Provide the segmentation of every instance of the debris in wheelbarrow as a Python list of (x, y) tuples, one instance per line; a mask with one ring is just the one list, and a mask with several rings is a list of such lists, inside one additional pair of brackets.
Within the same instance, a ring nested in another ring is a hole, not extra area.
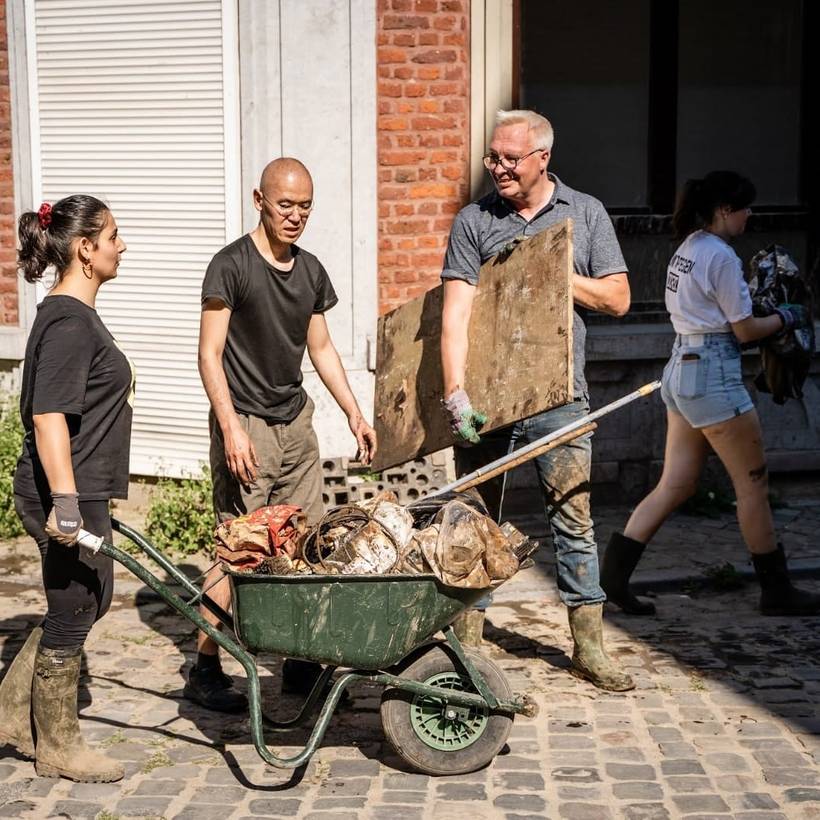
[(402, 507), (393, 493), (385, 492), (360, 504), (340, 506), (331, 510), (297, 542), (298, 554), (293, 557), (282, 555), (265, 557), (258, 563), (239, 566), (234, 562), (234, 569), (274, 575), (284, 575), (300, 572), (321, 575), (407, 575), (433, 574), (447, 586), (482, 589), (512, 577), (519, 568), (520, 560), (537, 547), (510, 524), (503, 529), (477, 509), (474, 500), (471, 506), (459, 497), (435, 505), (436, 512), (428, 526), (418, 529), (413, 526), (414, 520), (430, 521), (431, 507), (416, 520), (410, 511)]
[(286, 562), (273, 560), (297, 555), (299, 551), (299, 541), (306, 532), (305, 518), (298, 505), (273, 505), (261, 508), (250, 514), (232, 519), (222, 523), (216, 528), (215, 537), (217, 555), (223, 562), (238, 570), (254, 570), (267, 560), (284, 567)]

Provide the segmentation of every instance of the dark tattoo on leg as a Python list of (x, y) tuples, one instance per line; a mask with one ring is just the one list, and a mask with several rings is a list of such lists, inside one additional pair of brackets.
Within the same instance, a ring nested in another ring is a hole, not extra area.
[(759, 481), (763, 479), (766, 475), (767, 471), (767, 467), (765, 463), (758, 468), (749, 471), (750, 478), (754, 481)]

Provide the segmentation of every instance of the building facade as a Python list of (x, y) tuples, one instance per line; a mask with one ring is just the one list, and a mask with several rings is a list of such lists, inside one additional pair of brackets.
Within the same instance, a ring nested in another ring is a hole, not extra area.
[[(708, 3), (703, 0), (582, 0), (569, 6), (541, 0), (112, 0), (102, 7), (90, 0), (5, 0), (0, 7), (0, 270), (0, 370), (12, 385), (40, 290), (20, 283), (14, 270), (14, 219), (21, 210), (81, 189), (109, 200), (129, 245), (118, 281), (102, 292), (99, 310), (136, 363), (139, 378), (132, 459), (135, 473), (194, 473), (206, 456), (207, 404), (195, 367), (200, 281), (212, 253), (255, 224), (250, 193), (266, 160), (285, 153), (301, 157), (315, 175), (317, 204), (301, 243), (325, 261), (341, 300), (329, 316), (332, 332), (362, 406), (372, 407), (376, 317), (437, 285), (452, 216), (487, 186), (481, 159), (497, 108), (534, 107), (551, 118), (557, 133), (551, 168), (566, 182), (601, 198), (615, 222), (630, 268), (634, 308), (625, 321), (590, 317), (588, 370), (593, 404), (598, 405), (658, 376), (673, 337), (662, 307), (665, 266), (673, 246), (668, 223), (677, 187), (688, 177), (725, 165), (750, 175), (759, 187), (759, 208), (738, 250), (744, 259), (774, 240), (788, 246), (804, 269), (813, 269), (818, 248), (817, 163), (810, 150), (815, 117), (811, 100), (814, 55), (808, 45), (818, 14), (807, 0)], [(663, 412), (657, 397), (602, 423), (597, 439), (595, 481), (636, 494), (646, 487), (662, 456)], [(820, 442), (812, 408), (820, 406), (816, 373), (811, 373), (804, 402), (777, 408), (758, 396), (773, 469), (817, 468)], [(350, 455), (344, 420), (307, 365), (306, 386), (316, 400), (322, 452), (328, 458)]]

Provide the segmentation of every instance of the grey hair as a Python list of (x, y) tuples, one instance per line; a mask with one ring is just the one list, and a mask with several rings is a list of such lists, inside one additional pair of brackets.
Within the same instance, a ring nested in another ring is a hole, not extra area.
[(532, 134), (534, 147), (542, 148), (546, 150), (551, 150), (554, 142), (554, 131), (549, 120), (536, 112), (531, 110), (498, 110), (495, 119), (495, 128), (522, 123), (527, 125)]

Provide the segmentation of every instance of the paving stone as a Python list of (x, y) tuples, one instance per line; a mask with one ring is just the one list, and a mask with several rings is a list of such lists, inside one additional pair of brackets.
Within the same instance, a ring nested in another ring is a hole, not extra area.
[(564, 820), (610, 820), (612, 815), (607, 806), (599, 804), (587, 803), (576, 803), (568, 802), (559, 804), (559, 816)]
[(659, 744), (660, 752), (665, 756), (672, 758), (697, 758), (698, 754), (694, 747), (689, 743), (677, 742), (663, 742)]
[(752, 811), (748, 812), (738, 812), (733, 815), (734, 820), (789, 820), (786, 815), (781, 812), (757, 811)]
[[(120, 800), (115, 807), (114, 813), (123, 816), (135, 816), (139, 817), (152, 816), (161, 816), (165, 814), (165, 811), (170, 804), (171, 800), (161, 797), (127, 797)], [(225, 807), (222, 807), (222, 818), (225, 817)]]
[(559, 750), (568, 749), (593, 749), (595, 746), (595, 741), (592, 737), (569, 735), (551, 735), (548, 740), (549, 745), (551, 749)]
[(762, 770), (766, 782), (773, 785), (786, 786), (811, 786), (820, 785), (820, 776), (816, 770), (807, 768), (771, 768)]
[(621, 800), (662, 800), (664, 795), (661, 786), (657, 783), (636, 781), (632, 782), (617, 783), (613, 785), (613, 793), (615, 797)]
[(679, 793), (701, 793), (711, 790), (711, 782), (708, 777), (691, 775), (679, 776), (669, 776), (666, 781), (672, 791)]
[(794, 767), (798, 768), (806, 766), (807, 760), (806, 755), (791, 751), (777, 750), (779, 751), (762, 751), (754, 752), (753, 756), (762, 768), (778, 767)]
[[(382, 796), (382, 800), (386, 803), (416, 804), (425, 802), (427, 798), (427, 793), (420, 791), (406, 791), (392, 790), (390, 791), (385, 791)], [(466, 788), (475, 788), (469, 786)]]
[(630, 804), (622, 807), (621, 812), (625, 820), (670, 820), (670, 816), (667, 810), (662, 803), (645, 803), (643, 804)]
[(798, 787), (796, 788), (789, 788), (784, 791), (785, 798), (789, 802), (820, 802), (820, 789), (816, 788), (806, 788)]
[(184, 781), (168, 780), (145, 780), (134, 790), (134, 794), (141, 795), (177, 795), (183, 791), (187, 785)]
[(650, 736), (657, 742), (673, 742), (682, 741), (683, 737), (681, 733), (677, 728), (671, 727), (651, 727), (649, 730)]
[(181, 812), (173, 816), (173, 820), (224, 820), (230, 816), (235, 809), (235, 805), (220, 805), (191, 803), (184, 808)]
[(605, 770), (608, 776), (618, 780), (655, 780), (656, 776), (654, 768), (650, 765), (636, 764), (606, 763)]
[(443, 783), (436, 786), (436, 796), (438, 799), (451, 801), (467, 801), (478, 800), (483, 801), (487, 799), (487, 795), (486, 790), (483, 784), (457, 783)]
[(11, 802), (5, 802), (0, 805), (0, 817), (32, 817), (32, 812), (36, 811), (36, 804), (27, 800), (14, 800)]
[(696, 760), (690, 759), (682, 759), (676, 760), (665, 760), (661, 761), (661, 770), (664, 775), (700, 775), (705, 774), (704, 770), (700, 763)]
[(53, 816), (58, 816), (62, 815), (73, 820), (77, 819), (82, 820), (86, 818), (95, 818), (103, 809), (103, 804), (85, 801), (65, 800), (59, 800), (54, 805), (51, 811)]
[(332, 778), (341, 777), (349, 778), (354, 777), (376, 777), (379, 775), (380, 765), (377, 760), (364, 760), (360, 759), (350, 760), (338, 759), (332, 761), (330, 765), (330, 774)]
[(498, 796), (494, 799), (493, 804), (496, 808), (509, 811), (543, 812), (546, 806), (546, 802), (542, 797), (532, 794), (526, 794), (506, 793)]
[(708, 768), (713, 769), (721, 773), (730, 773), (745, 772), (749, 770), (749, 764), (745, 758), (736, 754), (724, 752), (713, 752), (703, 756), (704, 765)]
[(239, 786), (221, 786), (207, 785), (196, 789), (190, 799), (192, 803), (203, 804), (212, 804), (233, 805), (242, 801), (246, 793), (245, 789)]
[[(334, 811), (336, 812), (317, 811), (315, 812), (310, 812), (304, 816), (303, 820), (359, 820), (361, 815), (355, 812)], [(256, 820), (249, 817), (247, 818), (241, 818), (241, 820)]]
[(383, 776), (383, 788), (388, 789), (415, 790), (426, 790), (430, 784), (431, 778), (427, 775), (416, 773), (392, 773)]
[(602, 785), (575, 785), (564, 783), (559, 783), (556, 790), (558, 798), (563, 801), (570, 802), (595, 802), (603, 799), (604, 795), (604, 790)]
[(560, 781), (576, 783), (589, 783), (600, 782), (601, 778), (597, 770), (589, 768), (575, 768), (569, 767), (567, 768), (557, 768), (552, 770), (551, 778), (556, 781)]
[(545, 788), (545, 782), (542, 775), (533, 773), (505, 772), (499, 772), (494, 778), (495, 785), (506, 791), (543, 791)]
[(265, 816), (294, 816), (299, 813), (301, 801), (296, 799), (282, 798), (263, 798), (251, 800), (249, 804), (250, 811), (254, 814)]
[(540, 762), (538, 759), (518, 757), (511, 755), (497, 757), (493, 763), (494, 769), (529, 770), (540, 770)]
[(352, 797), (335, 797), (327, 798), (323, 797), (315, 800), (312, 807), (314, 810), (357, 809), (364, 808), (367, 802), (366, 798)]
[(714, 812), (719, 813), (727, 813), (729, 809), (727, 805), (720, 796), (711, 794), (700, 794), (698, 795), (673, 795), (672, 799), (675, 804), (682, 813), (689, 814)]
[(321, 788), (323, 793), (328, 793), (340, 796), (359, 796), (367, 794), (371, 786), (371, 780), (363, 778), (357, 778), (348, 780), (332, 779), (323, 784)]
[(736, 809), (755, 810), (774, 810), (779, 808), (779, 804), (773, 799), (771, 795), (764, 793), (747, 793), (734, 796), (734, 800), (728, 800), (731, 807)]
[(372, 808), (369, 814), (370, 820), (422, 820), (423, 814), (423, 809), (408, 806), (388, 805), (381, 806), (377, 805)]
[(69, 789), (68, 797), (72, 799), (88, 801), (103, 801), (107, 799), (120, 794), (122, 789), (120, 783), (73, 783)]

